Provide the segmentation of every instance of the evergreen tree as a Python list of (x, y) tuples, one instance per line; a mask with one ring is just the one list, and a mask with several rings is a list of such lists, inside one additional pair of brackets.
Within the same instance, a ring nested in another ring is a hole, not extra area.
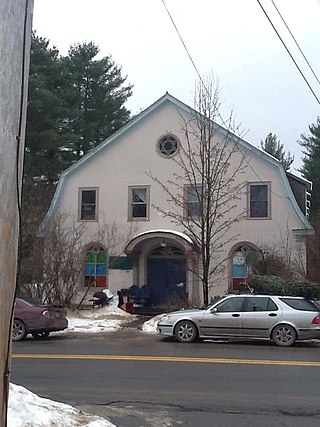
[(91, 42), (72, 46), (69, 51), (68, 57), (64, 58), (64, 67), (68, 84), (64, 95), (66, 102), (71, 107), (71, 114), (66, 125), (66, 131), (72, 135), (67, 147), (74, 156), (73, 160), (77, 160), (125, 124), (129, 120), (130, 112), (123, 106), (132, 93), (132, 85), (123, 86), (127, 77), (121, 77), (121, 68), (114, 64), (111, 56), (107, 56), (100, 59), (95, 59), (100, 49)]
[(305, 178), (313, 182), (312, 196), (311, 201), (311, 207), (310, 211), (311, 219), (315, 220), (320, 218), (320, 117), (318, 117), (316, 123), (309, 125), (309, 135), (302, 134), (299, 142), (303, 150), (304, 157), (302, 158), (303, 162), (303, 165), (300, 171)]
[(63, 90), (63, 77), (61, 63), (58, 50), (54, 47), (49, 49), (49, 41), (33, 33), (32, 38), (30, 68), (26, 136), (25, 171), (25, 176), (37, 180), (41, 179), (48, 182), (55, 182), (64, 167), (61, 156), (61, 148), (68, 136), (62, 133), (62, 124), (64, 119), (68, 114), (68, 110), (64, 103), (62, 96)]
[(293, 155), (292, 157), (290, 152), (286, 153), (284, 149), (284, 145), (280, 143), (280, 142), (275, 134), (269, 133), (266, 138), (265, 141), (261, 141), (260, 145), (263, 150), (276, 158), (281, 161), (281, 162), (283, 166), (286, 171), (289, 171), (290, 167), (294, 160), (294, 156)]
[(60, 57), (57, 48), (49, 48), (49, 41), (33, 33), (31, 52), (26, 140), (25, 167), (25, 176), (33, 180), (49, 183), (56, 183), (62, 171), (125, 124), (130, 119), (130, 112), (123, 105), (132, 93), (132, 85), (123, 86), (126, 78), (121, 76), (121, 68), (115, 65), (110, 55), (99, 60), (94, 60), (100, 49), (91, 42), (77, 45), (70, 48), (68, 57)]

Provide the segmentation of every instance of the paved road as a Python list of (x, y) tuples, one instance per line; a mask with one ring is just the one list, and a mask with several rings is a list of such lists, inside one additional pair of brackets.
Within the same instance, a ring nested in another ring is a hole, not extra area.
[(119, 427), (170, 427), (181, 426), (204, 427), (259, 426), (318, 427), (320, 423), (319, 389), (320, 385), (320, 343), (297, 344), (294, 348), (278, 348), (271, 343), (223, 342), (208, 342), (185, 345), (154, 335), (147, 335), (136, 329), (129, 327), (114, 333), (92, 337), (81, 336), (59, 337), (40, 342), (30, 340), (14, 344), (11, 382), (23, 385), (41, 396), (67, 403), (92, 413), (104, 416)]

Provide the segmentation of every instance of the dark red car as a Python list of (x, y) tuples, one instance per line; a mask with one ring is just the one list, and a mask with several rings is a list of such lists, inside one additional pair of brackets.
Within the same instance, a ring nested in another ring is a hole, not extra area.
[(30, 334), (36, 339), (45, 338), (49, 336), (50, 332), (63, 330), (67, 328), (68, 322), (64, 308), (49, 306), (51, 305), (43, 305), (30, 299), (20, 297), (15, 299), (14, 318), (12, 336), (13, 341), (19, 341), (25, 339), (28, 334)]

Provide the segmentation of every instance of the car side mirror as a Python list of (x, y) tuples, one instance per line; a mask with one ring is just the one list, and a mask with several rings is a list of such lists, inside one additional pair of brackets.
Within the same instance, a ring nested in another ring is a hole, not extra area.
[(214, 314), (218, 312), (218, 308), (215, 307), (211, 309), (211, 313)]

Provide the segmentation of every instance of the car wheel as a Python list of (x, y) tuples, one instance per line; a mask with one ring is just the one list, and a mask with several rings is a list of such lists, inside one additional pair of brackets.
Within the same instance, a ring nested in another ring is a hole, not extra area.
[(39, 340), (47, 338), (49, 336), (50, 332), (46, 331), (42, 331), (44, 332), (36, 332), (32, 333), (32, 335), (35, 340)]
[(295, 329), (289, 325), (282, 324), (277, 326), (273, 329), (272, 336), (274, 343), (280, 346), (289, 346), (293, 345), (296, 340), (297, 335)]
[(198, 336), (198, 334), (196, 326), (190, 321), (185, 320), (187, 321), (180, 321), (177, 325), (175, 329), (175, 336), (177, 340), (183, 343), (190, 343), (194, 341), (195, 341)]
[(14, 319), (13, 325), (12, 336), (12, 340), (15, 341), (20, 341), (26, 338), (26, 334), (27, 336), (25, 324), (20, 320), (18, 319)]

